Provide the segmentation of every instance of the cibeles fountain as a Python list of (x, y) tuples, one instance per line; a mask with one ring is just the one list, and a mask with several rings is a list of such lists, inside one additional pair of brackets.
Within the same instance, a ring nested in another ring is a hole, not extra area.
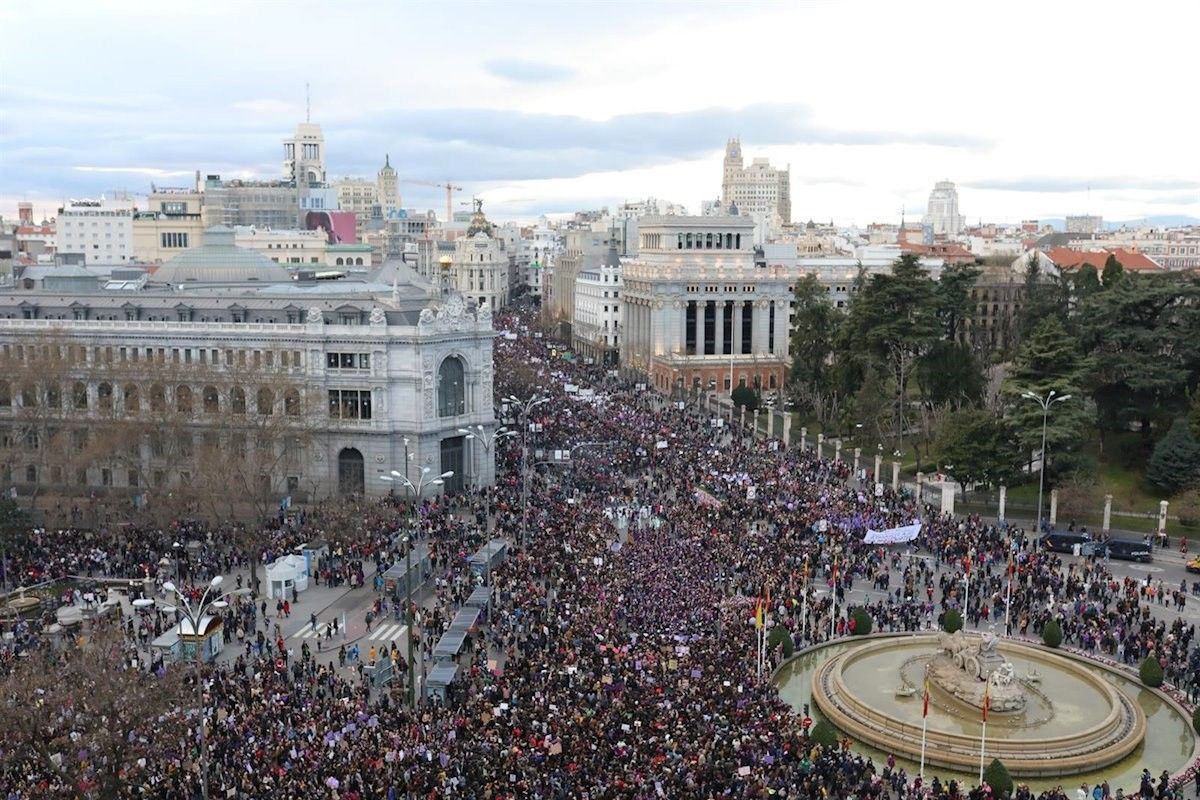
[[(809, 697), (820, 714), (853, 740), (917, 763), (921, 754), (923, 721), (926, 725), (925, 764), (964, 774), (975, 774), (983, 751), (986, 763), (998, 757), (1015, 777), (1026, 778), (1098, 773), (1143, 754), (1148, 718), (1138, 701), (1138, 690), (1116, 670), (1031, 644), (999, 639), (994, 634), (972, 635), (960, 633), (879, 636), (836, 643), (810, 651), (806, 668), (783, 666), (775, 679), (785, 699), (798, 693), (786, 685), (795, 674), (808, 679)], [(923, 719), (924, 691), (927, 677), (930, 697), (928, 717)], [(986, 737), (981, 737), (985, 696), (989, 698)], [(1191, 737), (1183, 748), (1191, 756)], [(1190, 737), (1185, 718), (1182, 736)]]

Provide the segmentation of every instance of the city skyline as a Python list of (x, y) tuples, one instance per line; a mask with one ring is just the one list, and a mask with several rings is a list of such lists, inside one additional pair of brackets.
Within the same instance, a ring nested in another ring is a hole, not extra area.
[[(1044, 32), (1070, 30), (1079, 41), (1095, 41), (1113, 21), (1081, 18), (1071, 7), (1007, 6), (1003, 18), (953, 5), (924, 5), (917, 11), (878, 4), (852, 16), (835, 6), (581, 4), (567, 9), (549, 4), (410, 6), (356, 4), (354, 14), (332, 19), (316, 4), (299, 3), (284, 17), (272, 3), (226, 5), (227, 14), (116, 3), (102, 7), (52, 2), (30, 9), (0, 8), (0, 24), (22, 33), (0, 59), (0, 202), (0, 213), (13, 216), (18, 200), (32, 201), (39, 215), (53, 213), (63, 200), (122, 189), (144, 195), (151, 185), (188, 185), (196, 170), (228, 177), (279, 179), (281, 142), (305, 116), (305, 84), (311, 84), (311, 114), (326, 136), (330, 177), (375, 175), (387, 152), (402, 178), (455, 182), (485, 200), (492, 219), (529, 219), (653, 196), (697, 209), (720, 194), (722, 150), (728, 137), (740, 136), (747, 161), (760, 156), (791, 170), (793, 220), (832, 219), (842, 224), (921, 218), (935, 181), (955, 181), (966, 221), (1006, 222), (1087, 213), (1128, 220), (1163, 215), (1200, 216), (1200, 166), (1188, 149), (1187, 114), (1162, 113), (1181, 101), (1187, 62), (1185, 9), (1168, 9), (1178, 24), (1162, 27), (1153, 12), (1121, 18), (1121, 58), (1086, 58)], [(405, 207), (445, 209), (439, 189), (400, 183)], [(42, 48), (50, 36), (62, 55), (48, 60)], [(962, 43), (949, 57), (938, 43)]]

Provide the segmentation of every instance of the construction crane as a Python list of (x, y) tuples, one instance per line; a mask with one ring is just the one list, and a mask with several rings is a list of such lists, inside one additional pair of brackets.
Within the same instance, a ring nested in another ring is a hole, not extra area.
[(462, 191), (463, 187), (448, 183), (439, 183), (414, 179), (402, 179), (398, 182), (446, 189), (446, 208), (447, 210), (445, 224), (447, 228), (452, 220), (452, 200), (454, 191)]

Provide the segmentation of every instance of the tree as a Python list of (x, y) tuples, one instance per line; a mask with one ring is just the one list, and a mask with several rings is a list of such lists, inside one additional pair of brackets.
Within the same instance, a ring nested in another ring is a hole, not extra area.
[(1171, 498), (1170, 503), (1171, 510), (1176, 514), (1183, 525), (1191, 527), (1200, 525), (1200, 492), (1194, 488), (1183, 492)]
[(1122, 430), (1129, 421), (1139, 422), (1144, 451), (1150, 450), (1151, 425), (1155, 414), (1173, 415), (1184, 410), (1198, 379), (1196, 367), (1200, 359), (1200, 341), (1196, 340), (1200, 286), (1191, 275), (1172, 274), (1151, 276), (1131, 275), (1111, 283), (1106, 278), (1104, 291), (1093, 294), (1079, 309), (1080, 341), (1089, 357), (1086, 381), (1098, 409), (1102, 430)]
[(1077, 301), (1084, 301), (1102, 289), (1100, 279), (1094, 266), (1090, 264), (1083, 264), (1071, 277), (1074, 295)]
[(1070, 292), (1066, 281), (1058, 274), (1045, 271), (1041, 268), (1038, 251), (1030, 251), (1027, 255), (1027, 265), (1022, 293), (1023, 301), (1017, 316), (1016, 325), (1018, 342), (1022, 342), (1040, 325), (1046, 320), (1051, 318), (1062, 320), (1068, 318)]
[(823, 719), (815, 723), (811, 731), (810, 737), (814, 742), (826, 750), (834, 750), (837, 746), (837, 735), (836, 731), (828, 721)]
[(905, 431), (907, 396), (910, 378), (917, 364), (937, 339), (939, 334), (935, 285), (915, 255), (905, 254), (895, 262), (890, 273), (874, 274), (851, 306), (846, 324), (851, 348), (867, 355), (888, 374), (895, 397), (894, 411), (897, 435), (902, 441)]
[(759, 406), (760, 401), (758, 393), (752, 388), (744, 384), (740, 384), (731, 392), (731, 399), (735, 405), (746, 409), (749, 413)]
[(976, 265), (947, 265), (942, 271), (934, 291), (935, 313), (941, 329), (941, 335), (944, 341), (952, 343), (959, 341), (967, 323), (974, 315), (976, 303), (971, 294), (977, 280), (982, 273)]
[(992, 485), (1003, 482), (1012, 474), (1016, 455), (1011, 439), (1002, 421), (988, 410), (969, 408), (948, 414), (942, 421), (935, 436), (933, 448), (938, 460), (962, 487), (965, 495), (968, 484), (981, 483)]
[(1151, 653), (1144, 658), (1139, 667), (1139, 676), (1143, 684), (1150, 688), (1157, 688), (1162, 685), (1164, 678), (1163, 670), (1154, 653)]
[(793, 640), (789, 630), (785, 627), (781, 625), (777, 625), (769, 632), (767, 640), (767, 646), (769, 651), (773, 651), (778, 647), (782, 647), (783, 656), (788, 659), (793, 655), (795, 649)]
[(873, 620), (863, 607), (857, 606), (850, 612), (850, 618), (853, 623), (853, 627), (852, 634), (858, 636), (864, 636), (871, 633), (873, 625)]
[(968, 345), (946, 340), (935, 343), (917, 365), (916, 380), (924, 403), (948, 403), (958, 407), (977, 404), (982, 400), (986, 387), (986, 380), (982, 366)]
[(1071, 395), (1071, 399), (1053, 404), (1047, 417), (1046, 440), (1049, 452), (1046, 467), (1049, 474), (1059, 474), (1072, 471), (1080, 462), (1078, 454), (1089, 419), (1080, 392), (1088, 362), (1080, 353), (1075, 340), (1066, 332), (1057, 318), (1047, 318), (1021, 343), (1002, 390), (1005, 403), (1004, 421), (1012, 432), (1024, 457), (1042, 447), (1043, 410), (1039, 404), (1022, 396), (1026, 390), (1044, 399), (1052, 390), (1058, 396)]
[(1043, 643), (1048, 647), (1057, 649), (1061, 644), (1063, 639), (1063, 634), (1060, 623), (1055, 619), (1051, 618), (1046, 624), (1042, 633)]
[(1102, 278), (1103, 286), (1106, 290), (1111, 288), (1121, 281), (1124, 274), (1124, 269), (1122, 264), (1118, 260), (1115, 255), (1110, 253), (1107, 257), (1103, 269)]
[(29, 523), (28, 515), (15, 501), (8, 497), (1, 497), (0, 502), (0, 592), (7, 592), (11, 582), (14, 587), (20, 585), (20, 576), (16, 576), (15, 580), (10, 579), (8, 563), (8, 553), (11, 545), (19, 535), (28, 529)]
[(1171, 426), (1166, 435), (1156, 444), (1145, 473), (1146, 480), (1156, 487), (1172, 493), (1194, 486), (1200, 481), (1200, 445), (1193, 436), (1185, 420), (1177, 419)]
[(944, 613), (942, 626), (945, 631), (952, 634), (963, 628), (963, 620), (961, 615), (956, 609), (949, 609)]
[[(11, 672), (0, 679), (0, 742), (7, 754), (21, 754), (22, 778), (31, 783), (44, 778), (53, 789), (45, 796), (76, 798), (123, 796), (126, 784), (141, 780), (140, 758), (152, 758), (167, 737), (154, 728), (155, 720), (170, 712), (182, 698), (181, 674), (171, 671), (162, 679), (140, 669), (130, 669), (119, 626), (98, 624), (77, 645), (60, 651), (49, 648), (33, 650), (29, 658), (17, 660)], [(0, 783), (5, 768), (0, 767)]]
[(1013, 780), (1005, 765), (998, 759), (993, 759), (983, 773), (983, 782), (991, 788), (993, 797), (1008, 797), (1013, 791)]
[(793, 288), (792, 325), (790, 345), (792, 357), (791, 381), (810, 385), (819, 391), (828, 388), (830, 381), (830, 359), (833, 353), (837, 332), (842, 316), (828, 301), (826, 289), (812, 276), (806, 276)]

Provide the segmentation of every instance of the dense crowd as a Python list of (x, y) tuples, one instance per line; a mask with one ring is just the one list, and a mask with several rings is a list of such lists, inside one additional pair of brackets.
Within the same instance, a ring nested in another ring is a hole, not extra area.
[[(1194, 627), (1151, 614), (1150, 604), (1183, 603), (1184, 587), (1116, 579), (1100, 559), (1079, 563), (1039, 551), (1024, 532), (918, 509), (910, 496), (863, 491), (844, 465), (712, 425), (709, 416), (636, 391), (602, 367), (560, 359), (518, 313), (496, 321), (517, 337), (496, 339), (497, 395), (549, 396), (529, 414), (534, 429), (499, 445), (496, 487), (421, 503), (414, 538), (431, 548), (435, 590), (417, 613), (425, 653), (478, 581), (466, 559), (491, 534), (513, 542), (512, 555), (490, 573), (493, 608), (463, 655), (448, 701), (408, 709), (404, 703), (405, 669), (397, 669), (396, 692), (373, 688), (361, 664), (324, 663), (305, 645), (290, 662), (265, 604), (239, 597), (226, 611), (226, 629), (244, 648), (234, 661), (209, 668), (203, 679), (213, 797), (546, 799), (967, 797), (982, 800), (988, 791), (934, 779), (923, 783), (890, 761), (880, 764), (842, 747), (822, 749), (755, 667), (753, 609), (757, 598), (770, 598), (765, 625), (786, 628), (797, 647), (848, 633), (846, 594), (860, 580), (881, 594), (865, 607), (879, 630), (931, 629), (953, 607), (975, 625), (1008, 624), (1014, 634), (1037, 635), (1052, 616), (1060, 618), (1067, 644), (1130, 664), (1151, 653), (1160, 659), (1171, 683), (1195, 691), (1199, 669)], [(248, 548), (243, 530), (200, 526), (189, 531), (34, 532), (10, 557), (14, 573), (144, 575), (164, 581), (156, 566), (182, 535), (203, 545), (188, 556), (187, 586), (322, 537), (333, 544), (324, 581), (359, 581), (404, 559), (409, 510), (399, 498), (379, 502), (327, 503), (300, 517), (275, 519)], [(199, 748), (195, 720), (186, 716), (176, 735), (161, 734), (162, 751), (125, 768), (123, 797), (188, 798), (199, 796)], [(0, 755), (0, 797), (33, 798), (63, 779), (50, 765), (7, 747)], [(529, 516), (522, 526), (521, 445), (526, 436), (530, 448), (574, 448), (570, 468), (544, 463), (530, 468)], [(921, 553), (862, 544), (864, 530), (905, 524), (922, 517)], [(131, 639), (144, 643), (156, 623), (148, 616), (123, 622)], [(1128, 791), (1165, 799), (1175, 790), (1153, 777)], [(1018, 789), (1020, 800), (1069, 800), (1075, 792)], [(593, 388), (590, 398), (566, 391), (565, 384)], [(162, 665), (138, 660), (138, 667), (153, 677)], [(783, 660), (782, 644), (768, 655), (772, 664)], [(404, 652), (387, 654), (403, 668)], [(39, 640), (26, 629), (24, 647)]]

